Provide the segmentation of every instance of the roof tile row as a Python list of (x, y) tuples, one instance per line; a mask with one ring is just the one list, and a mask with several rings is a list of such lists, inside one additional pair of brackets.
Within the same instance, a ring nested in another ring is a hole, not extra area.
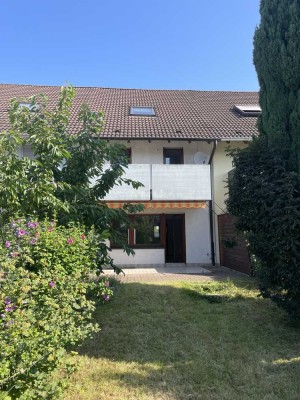
[[(69, 133), (76, 133), (80, 128), (77, 117), (81, 104), (86, 102), (93, 111), (100, 110), (105, 111), (105, 121), (102, 134), (103, 138), (111, 139), (115, 138), (122, 139), (192, 139), (197, 140), (206, 139), (249, 139), (259, 133), (256, 124), (258, 118), (241, 116), (233, 107), (238, 104), (253, 105), (258, 104), (258, 92), (233, 92), (211, 91), (122, 89), (86, 87), (77, 87), (69, 127)], [(8, 103), (10, 98), (28, 97), (42, 93), (48, 96), (50, 107), (54, 107), (61, 87), (5, 84), (0, 84), (0, 132), (8, 128)], [(130, 116), (129, 111), (131, 106), (146, 106), (155, 107), (156, 117)]]

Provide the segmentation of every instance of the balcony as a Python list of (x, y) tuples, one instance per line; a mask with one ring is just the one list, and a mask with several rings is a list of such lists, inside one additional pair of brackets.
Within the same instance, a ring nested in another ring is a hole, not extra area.
[(153, 164), (130, 164), (126, 170), (124, 177), (140, 182), (145, 186), (138, 189), (134, 189), (128, 185), (115, 186), (108, 194), (105, 198), (106, 201), (185, 201), (211, 200), (210, 165), (197, 165), (183, 164), (175, 165)]

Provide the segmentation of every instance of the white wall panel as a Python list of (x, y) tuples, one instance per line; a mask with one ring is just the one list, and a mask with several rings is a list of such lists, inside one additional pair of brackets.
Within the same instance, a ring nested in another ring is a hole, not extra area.
[(158, 164), (152, 166), (152, 200), (210, 200), (211, 198), (210, 171), (210, 165), (156, 165)]
[[(129, 201), (138, 201), (142, 200), (149, 201), (150, 199), (150, 165), (146, 164), (132, 164), (127, 167), (124, 177), (125, 178), (140, 182), (145, 186), (138, 189), (134, 189), (131, 185), (123, 184), (114, 186), (108, 194), (104, 199), (108, 201), (118, 201), (122, 200)], [(109, 168), (108, 164), (105, 168)]]
[(113, 257), (115, 265), (142, 265), (161, 264), (165, 264), (165, 249), (135, 249), (135, 254), (133, 257), (132, 255), (128, 256), (123, 250), (119, 249), (113, 249), (111, 253), (112, 259)]
[(207, 207), (206, 209), (202, 209), (186, 210), (185, 215), (186, 241), (186, 262), (189, 263), (211, 264), (211, 250), (210, 237), (209, 214), (209, 210)]

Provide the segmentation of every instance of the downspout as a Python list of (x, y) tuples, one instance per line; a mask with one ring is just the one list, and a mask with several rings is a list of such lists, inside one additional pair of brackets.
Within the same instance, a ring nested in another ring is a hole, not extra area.
[[(212, 266), (216, 266), (215, 259), (215, 254), (214, 233), (213, 212), (213, 201), (209, 199), (209, 215), (210, 231), (211, 251), (211, 256)], [(213, 147), (212, 152), (210, 156), (208, 164), (210, 165), (210, 173), (211, 193), (211, 197), (213, 197), (213, 175), (212, 168), (211, 166), (216, 149), (217, 145), (217, 141), (216, 139), (213, 143)]]

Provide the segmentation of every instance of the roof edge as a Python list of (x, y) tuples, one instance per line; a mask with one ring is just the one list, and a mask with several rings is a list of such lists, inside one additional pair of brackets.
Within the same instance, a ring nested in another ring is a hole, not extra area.
[(145, 91), (156, 91), (179, 92), (190, 92), (213, 93), (252, 93), (257, 94), (260, 92), (255, 90), (251, 91), (225, 90), (218, 90), (184, 89), (161, 89), (139, 88), (122, 88), (114, 87), (92, 86), (76, 86), (66, 82), (67, 83), (59, 85), (35, 84), (30, 84), (8, 83), (1, 83), (0, 81), (0, 86), (15, 86), (40, 87), (59, 88), (65, 86), (71, 85), (76, 89), (102, 89), (119, 90), (130, 91), (128, 90)]

